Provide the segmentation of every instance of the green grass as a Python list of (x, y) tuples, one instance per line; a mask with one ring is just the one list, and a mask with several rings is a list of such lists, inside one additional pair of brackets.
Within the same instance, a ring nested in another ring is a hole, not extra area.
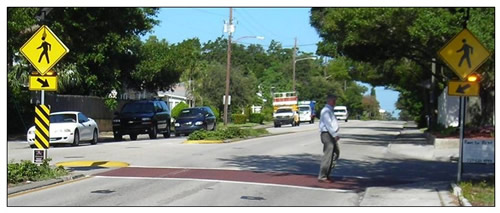
[(495, 193), (495, 183), (494, 177), (489, 177), (491, 178), (475, 181), (468, 181), (459, 183), (459, 185), (462, 189), (463, 194), (466, 199), (474, 206), (494, 206), (495, 196), (494, 191)]
[(35, 164), (30, 161), (23, 160), (19, 163), (15, 163), (11, 161), (8, 165), (8, 184), (13, 185), (24, 182), (29, 181), (38, 181), (51, 179), (63, 176), (68, 174), (69, 172), (62, 167), (51, 167), (48, 162), (52, 159), (47, 159), (40, 165)]

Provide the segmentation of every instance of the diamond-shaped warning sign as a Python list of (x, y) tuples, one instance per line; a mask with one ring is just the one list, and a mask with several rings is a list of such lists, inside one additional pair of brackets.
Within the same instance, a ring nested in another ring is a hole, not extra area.
[(490, 53), (468, 29), (464, 29), (456, 35), (437, 53), (447, 65), (463, 80), (470, 74), (474, 72), (487, 60), (490, 55)]
[(41, 75), (45, 75), (45, 73), (51, 69), (69, 50), (59, 39), (47, 26), (44, 25), (39, 28), (27, 42), (21, 47), (20, 51), (36, 69)]

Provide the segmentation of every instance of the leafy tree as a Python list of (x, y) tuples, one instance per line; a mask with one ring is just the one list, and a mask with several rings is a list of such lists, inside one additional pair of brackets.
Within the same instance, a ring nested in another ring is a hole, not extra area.
[(121, 89), (123, 84), (128, 84), (135, 80), (127, 74), (133, 71), (138, 61), (137, 55), (140, 44), (139, 37), (151, 31), (153, 27), (160, 22), (155, 19), (158, 9), (152, 8), (54, 8), (47, 16), (47, 24), (71, 50), (57, 66), (57, 70), (61, 70), (61, 68), (68, 65), (75, 65), (76, 70), (83, 78), (83, 83), (79, 85), (78, 90), (71, 90), (72, 94), (81, 94), (85, 95), (92, 94), (100, 96), (105, 96), (113, 89)]
[[(225, 93), (225, 86), (226, 68), (224, 65), (217, 63), (211, 63), (206, 66), (202, 76), (200, 78), (203, 80), (198, 90), (202, 99), (202, 105), (214, 106), (220, 110), (224, 109), (222, 99)], [(230, 91), (231, 99), (231, 106), (232, 112), (243, 109), (246, 106), (250, 105), (256, 93), (256, 89), (255, 85), (257, 84), (256, 79), (253, 75), (245, 75), (241, 69), (237, 68), (232, 68), (231, 71)]]
[(364, 109), (363, 115), (365, 118), (366, 119), (378, 119), (380, 118), (379, 113), (379, 108), (380, 110), (379, 103), (374, 96), (364, 96), (362, 100), (363, 109)]
[[(432, 75), (438, 80), (434, 93), (439, 94), (447, 81), (456, 76), (438, 59), (438, 71), (441, 66), (445, 68), (443, 73), (432, 74), (430, 70), (432, 58), (436, 58), (436, 52), (452, 37), (461, 30), (466, 19), (466, 8), (313, 8), (311, 12), (311, 25), (316, 28), (323, 40), (318, 45), (318, 54), (334, 57), (345, 56), (355, 61), (354, 72), (350, 74), (354, 79), (369, 83), (375, 86), (384, 86), (404, 92), (413, 94), (401, 96), (402, 98), (411, 97), (419, 97), (414, 101), (424, 105), (429, 98), (421, 94), (430, 92), (414, 88), (423, 81), (430, 79)], [(490, 50), (493, 50), (494, 26), (494, 8), (471, 8), (468, 23), (470, 30), (480, 38)], [(482, 100), (488, 100), (491, 104), (485, 103), (482, 117), (489, 121), (492, 113), (491, 93), (487, 94), (491, 89), (490, 85), (493, 79), (493, 60), (490, 60), (479, 72), (488, 77), (482, 83), (487, 90), (481, 93)], [(412, 116), (420, 116), (420, 120), (429, 112), (437, 106), (428, 104), (428, 107), (422, 108), (416, 113), (412, 108)], [(432, 102), (437, 103), (437, 94)]]
[[(190, 50), (186, 51), (183, 43), (176, 45), (169, 45), (165, 39), (159, 40), (154, 36), (150, 36), (140, 48), (138, 54), (140, 59), (141, 59), (135, 70), (131, 72), (131, 76), (138, 90), (147, 90), (153, 92), (160, 90), (169, 90), (173, 84), (178, 82), (182, 72), (187, 68), (192, 66), (190, 61), (182, 59), (183, 55), (188, 58), (192, 55)], [(179, 59), (176, 57), (182, 57)]]
[(181, 102), (175, 106), (171, 111), (171, 116), (175, 119), (177, 119), (180, 114), (181, 111), (187, 108), (189, 108), (189, 107), (186, 103), (182, 102)]

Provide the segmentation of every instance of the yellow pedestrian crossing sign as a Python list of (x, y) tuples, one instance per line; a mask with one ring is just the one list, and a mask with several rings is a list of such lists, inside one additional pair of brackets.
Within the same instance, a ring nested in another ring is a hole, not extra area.
[(468, 29), (464, 29), (456, 35), (440, 50), (439, 50), (438, 54), (442, 59), (460, 78), (460, 79), (465, 80), (468, 75), (476, 71), (489, 57), (490, 53), (479, 41)]
[(63, 56), (69, 52), (69, 50), (51, 30), (45, 25), (44, 25), (39, 28), (27, 42), (21, 47), (20, 51), (36, 69), (41, 75), (45, 75)]

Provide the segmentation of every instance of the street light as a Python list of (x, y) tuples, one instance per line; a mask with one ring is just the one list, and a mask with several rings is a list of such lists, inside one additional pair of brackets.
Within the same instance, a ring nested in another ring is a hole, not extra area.
[(266, 39), (262, 36), (244, 36), (242, 37), (241, 37), (237, 39), (234, 40), (233, 43), (236, 43), (241, 40), (249, 38), (254, 38), (259, 40), (263, 40)]
[[(235, 41), (231, 41), (231, 32), (228, 37), (227, 59), (227, 65), (226, 82), (226, 86), (224, 104), (224, 123), (225, 127), (227, 125), (228, 117), (228, 106), (230, 79), (231, 56), (231, 45), (229, 44), (236, 43), (241, 40), (248, 38), (255, 38), (261, 40), (265, 39), (264, 38), (263, 36), (244, 36), (234, 40)], [(230, 26), (232, 23), (232, 9), (230, 9)]]
[(294, 93), (296, 91), (295, 87), (296, 83), (295, 84), (296, 80), (295, 69), (296, 62), (304, 60), (314, 60), (318, 58), (314, 56), (312, 57), (308, 57), (294, 60), (293, 63), (293, 89)]

